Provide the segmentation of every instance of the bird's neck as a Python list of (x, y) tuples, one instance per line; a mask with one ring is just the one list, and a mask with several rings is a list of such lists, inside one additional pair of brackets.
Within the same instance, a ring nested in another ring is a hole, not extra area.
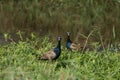
[(57, 48), (61, 49), (61, 41), (58, 41), (58, 43)]
[(68, 36), (67, 42), (73, 42), (70, 40), (70, 36)]

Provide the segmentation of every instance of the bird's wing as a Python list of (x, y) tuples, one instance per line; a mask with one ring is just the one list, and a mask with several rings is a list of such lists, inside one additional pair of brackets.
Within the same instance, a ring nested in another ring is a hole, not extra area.
[(81, 46), (75, 43), (72, 43), (70, 47), (71, 47), (72, 50), (78, 50), (80, 47)]
[(47, 59), (51, 60), (55, 58), (56, 56), (56, 55), (53, 49), (51, 50), (50, 50), (43, 54), (44, 55), (40, 58), (43, 59)]

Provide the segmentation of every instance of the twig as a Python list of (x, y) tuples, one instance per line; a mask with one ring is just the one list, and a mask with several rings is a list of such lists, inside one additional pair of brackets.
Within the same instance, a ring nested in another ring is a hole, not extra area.
[(91, 31), (87, 37), (86, 38), (86, 39), (82, 52), (83, 53), (85, 49), (88, 42), (89, 37), (90, 37), (95, 30)]

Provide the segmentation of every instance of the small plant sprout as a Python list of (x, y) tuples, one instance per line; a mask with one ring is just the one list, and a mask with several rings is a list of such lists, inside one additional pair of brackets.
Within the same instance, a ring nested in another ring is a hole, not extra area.
[(112, 31), (113, 35), (113, 39), (117, 38), (116, 37), (116, 35), (115, 31), (116, 33), (114, 25)]
[(4, 33), (4, 37), (6, 42), (7, 40), (9, 37), (8, 38), (8, 33)]
[(23, 37), (22, 36), (23, 32), (19, 31), (15, 34), (19, 35), (21, 41), (23, 41)]
[(34, 39), (37, 37), (33, 34), (35, 33), (31, 33), (31, 38)]

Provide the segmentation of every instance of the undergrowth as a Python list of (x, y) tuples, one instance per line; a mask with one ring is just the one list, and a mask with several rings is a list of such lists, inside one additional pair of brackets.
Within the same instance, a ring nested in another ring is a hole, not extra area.
[(17, 42), (12, 42), (8, 44), (0, 46), (0, 80), (119, 80), (120, 78), (120, 52), (112, 52), (107, 50), (98, 52), (94, 51), (87, 51), (84, 53), (78, 51), (74, 52), (68, 51), (62, 44), (62, 52), (60, 56), (57, 60), (51, 61), (42, 61), (38, 60), (38, 56), (39, 57), (45, 52), (54, 47), (55, 47), (56, 44), (54, 44), (51, 42), (49, 42), (49, 38), (45, 37), (47, 38), (44, 38), (40, 45), (36, 49), (36, 45), (40, 42), (36, 40), (35, 39), (31, 40), (28, 39), (24, 41), (20, 41), (16, 43)]

